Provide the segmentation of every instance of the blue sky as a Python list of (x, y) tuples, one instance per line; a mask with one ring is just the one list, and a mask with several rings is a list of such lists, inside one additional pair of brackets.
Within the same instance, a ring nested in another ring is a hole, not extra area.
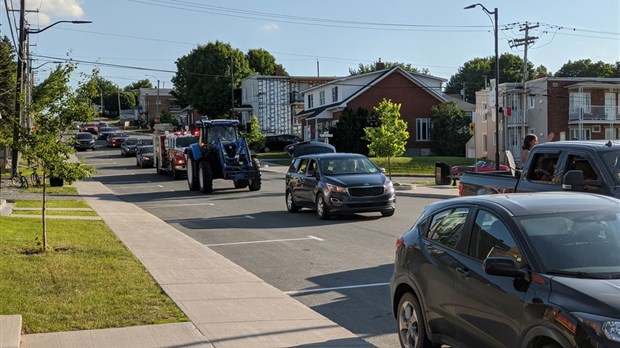
[[(467, 61), (477, 57), (494, 56), (493, 21), (480, 7), (467, 10), (462, 8), (476, 2), (469, 0), (354, 0), (316, 0), (307, 2), (284, 0), (224, 0), (220, 1), (178, 0), (26, 0), (26, 8), (40, 10), (27, 16), (31, 29), (43, 28), (59, 20), (91, 20), (91, 24), (58, 24), (40, 33), (30, 35), (31, 51), (36, 57), (35, 66), (60, 58), (71, 58), (80, 62), (78, 70), (87, 73), (98, 66), (103, 77), (122, 87), (140, 79), (161, 80), (161, 87), (171, 88), (176, 59), (191, 52), (197, 45), (219, 40), (245, 52), (249, 49), (262, 48), (272, 53), (292, 76), (345, 76), (360, 63), (371, 64), (378, 60), (409, 63), (416, 67), (429, 69), (431, 74), (448, 79)], [(480, 2), (491, 12), (497, 7), (499, 16), (499, 53), (510, 52), (523, 57), (523, 47), (511, 48), (508, 40), (524, 38), (519, 24), (539, 23), (539, 28), (530, 31), (530, 35), (539, 37), (528, 51), (528, 59), (537, 66), (544, 65), (553, 73), (569, 60), (589, 59), (613, 63), (620, 60), (620, 0), (577, 1), (573, 0), (548, 0), (490, 1)], [(10, 37), (19, 13), (3, 11), (0, 17), (0, 31)], [(38, 69), (40, 78), (46, 74), (48, 64)], [(13, 0), (14, 8), (19, 9), (19, 1)], [(80, 77), (76, 74), (72, 80), (75, 85)]]

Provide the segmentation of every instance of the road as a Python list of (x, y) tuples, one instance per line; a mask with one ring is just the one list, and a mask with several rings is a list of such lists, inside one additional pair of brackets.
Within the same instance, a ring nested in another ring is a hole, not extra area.
[(386, 219), (377, 213), (337, 217), (325, 221), (319, 220), (314, 212), (305, 209), (296, 214), (287, 213), (284, 198), (284, 174), (263, 170), (261, 191), (252, 192), (244, 189), (234, 189), (231, 181), (214, 180), (214, 193), (206, 195), (188, 190), (186, 180), (174, 180), (170, 177), (156, 174), (155, 168), (138, 168), (133, 157), (122, 158), (119, 149), (108, 148), (99, 140), (97, 151), (79, 152), (78, 157), (97, 168), (96, 178), (113, 191), (120, 199), (135, 204), (251, 272), (270, 284), (292, 296), (309, 307), (356, 334), (377, 347), (399, 347), (394, 321), (390, 308), (389, 279), (392, 272), (396, 239), (412, 225), (425, 206), (437, 199), (417, 198), (398, 190), (396, 214)]

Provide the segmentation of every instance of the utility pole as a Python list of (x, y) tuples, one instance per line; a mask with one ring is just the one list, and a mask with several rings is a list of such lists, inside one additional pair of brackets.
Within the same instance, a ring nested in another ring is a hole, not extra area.
[[(156, 116), (154, 117), (159, 117), (160, 101), (160, 81), (158, 78), (157, 83), (157, 88), (156, 105)], [(161, 122), (161, 119), (160, 120)]]
[(234, 109), (234, 70), (233, 61), (233, 57), (231, 54), (230, 59), (230, 64), (231, 84), (231, 106), (229, 118), (233, 119)]
[(528, 69), (528, 62), (527, 58), (528, 46), (534, 42), (539, 37), (529, 37), (529, 30), (531, 29), (538, 28), (540, 24), (532, 25), (526, 21), (520, 30), (521, 31), (525, 31), (525, 37), (522, 39), (517, 39), (513, 40), (509, 43), (511, 47), (515, 47), (524, 46), (523, 73), (523, 77), (522, 81), (523, 87), (522, 115), (521, 120), (521, 139), (524, 139), (526, 132), (525, 125), (526, 127), (526, 113), (528, 106), (528, 95), (526, 86)]
[(20, 16), (18, 49), (17, 68), (16, 98), (15, 105), (15, 111), (13, 127), (13, 140), (11, 156), (11, 174), (12, 176), (17, 174), (19, 150), (20, 131), (20, 127), (22, 123), (21, 110), (21, 98), (23, 87), (23, 83), (22, 79), (25, 65), (24, 46), (26, 41), (25, 14), (25, 0), (20, 0)]

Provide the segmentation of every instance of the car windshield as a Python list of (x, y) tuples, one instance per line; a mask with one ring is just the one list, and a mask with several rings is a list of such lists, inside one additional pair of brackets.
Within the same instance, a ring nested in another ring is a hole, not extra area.
[(141, 152), (143, 155), (152, 154), (153, 154), (153, 147), (152, 145), (142, 146)]
[(231, 126), (219, 126), (212, 126), (208, 128), (207, 132), (208, 140), (212, 142), (219, 139), (226, 141), (237, 141), (237, 136), (236, 132), (235, 127)]
[(92, 134), (90, 133), (78, 133), (76, 137), (77, 139), (86, 140), (86, 139), (91, 140), (92, 138)]
[(153, 140), (151, 139), (141, 139), (140, 142), (140, 144), (144, 146), (145, 145), (151, 145), (153, 144)]
[(610, 151), (603, 152), (601, 156), (605, 165), (612, 176), (616, 184), (620, 184), (620, 149), (614, 149)]
[(539, 215), (520, 218), (520, 223), (523, 228), (535, 251), (539, 255), (544, 267), (549, 273), (558, 274), (566, 274), (566, 272), (583, 273), (599, 275), (615, 275), (620, 274), (620, 213), (613, 211), (582, 211), (557, 214)]
[(124, 145), (137, 145), (139, 143), (139, 139), (127, 139), (124, 141)]
[(197, 142), (197, 137), (193, 136), (189, 137), (178, 137), (176, 143), (177, 147), (187, 147), (192, 144)]
[(320, 164), (322, 173), (326, 175), (339, 175), (362, 174), (379, 173), (379, 169), (367, 158), (363, 157), (338, 157), (336, 158), (322, 158)]
[(123, 133), (114, 133), (116, 134), (112, 134), (111, 138), (120, 138), (127, 137), (127, 135)]

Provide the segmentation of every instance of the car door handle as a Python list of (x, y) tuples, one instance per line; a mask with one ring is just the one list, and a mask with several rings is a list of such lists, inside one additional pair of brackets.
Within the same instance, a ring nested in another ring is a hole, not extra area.
[(468, 268), (463, 268), (460, 267), (456, 268), (456, 271), (462, 275), (464, 277), (468, 277), (470, 276), (470, 272)]

